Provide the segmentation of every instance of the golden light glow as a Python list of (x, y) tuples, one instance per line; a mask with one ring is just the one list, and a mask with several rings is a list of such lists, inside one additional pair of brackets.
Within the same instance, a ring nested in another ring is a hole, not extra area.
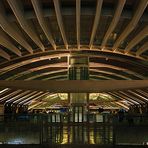
[(104, 93), (90, 93), (89, 95), (89, 99), (92, 100), (102, 99), (107, 100), (115, 100), (111, 97), (112, 96)]
[(58, 94), (61, 100), (67, 100), (68, 98), (68, 94), (66, 93), (60, 93)]
[(89, 138), (90, 144), (95, 144), (94, 137), (94, 133), (92, 129), (91, 129), (89, 134)]
[(63, 128), (63, 140), (61, 144), (67, 144), (68, 142), (68, 133), (66, 132), (68, 132), (67, 128)]

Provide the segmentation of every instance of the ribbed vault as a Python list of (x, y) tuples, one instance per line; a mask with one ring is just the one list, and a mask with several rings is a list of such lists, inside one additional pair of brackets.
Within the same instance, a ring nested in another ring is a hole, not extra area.
[[(147, 0), (80, 0), (20, 0), (1, 0), (0, 3), (0, 80), (66, 80), (68, 71), (67, 66), (67, 59), (72, 54), (76, 54), (89, 57), (90, 75), (90, 80), (141, 80), (148, 79), (148, 17)], [(5, 88), (0, 90), (0, 102), (10, 102), (16, 104), (25, 104), (29, 101), (39, 100), (37, 103), (41, 104), (41, 100), (51, 94), (47, 92), (43, 92), (15, 90)], [(121, 106), (138, 105), (140, 106), (148, 102), (148, 89), (139, 89), (137, 90), (131, 90), (112, 92), (107, 93), (117, 100), (117, 104)]]

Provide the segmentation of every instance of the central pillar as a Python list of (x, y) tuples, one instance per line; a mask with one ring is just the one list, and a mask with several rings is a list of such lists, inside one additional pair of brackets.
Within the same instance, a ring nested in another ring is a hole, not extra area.
[[(73, 122), (86, 122), (87, 120), (88, 105), (89, 97), (88, 93), (71, 93), (69, 94), (70, 102), (70, 108), (71, 112), (70, 121)], [(69, 80), (88, 80), (89, 78), (89, 58), (85, 56), (74, 55), (70, 55), (68, 61), (68, 74)]]

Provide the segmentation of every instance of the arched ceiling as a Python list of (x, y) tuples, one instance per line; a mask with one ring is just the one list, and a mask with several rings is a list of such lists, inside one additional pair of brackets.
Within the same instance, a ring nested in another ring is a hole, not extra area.
[[(72, 54), (77, 54), (89, 57), (90, 75), (90, 79), (95, 80), (110, 80), (114, 79), (121, 80), (137, 80), (148, 79), (148, 0), (20, 0), (22, 1), (14, 0), (1, 0), (0, 3), (0, 80), (49, 80), (53, 79), (58, 80), (67, 80), (67, 58)], [(113, 97), (125, 99), (130, 99), (129, 102), (136, 104), (136, 102), (131, 102), (136, 99), (138, 103), (146, 103), (147, 100), (134, 95), (147, 94), (146, 90), (134, 90), (137, 92), (109, 92)], [(29, 91), (24, 94), (17, 92), (20, 94), (27, 97), (33, 91)], [(11, 90), (5, 100), (9, 100), (11, 97), (11, 92), (16, 92)], [(41, 92), (38, 96), (45, 97), (46, 93)], [(131, 95), (131, 99), (126, 97), (125, 98), (125, 93), (127, 96)], [(13, 99), (18, 100), (19, 96)], [(146, 99), (148, 95), (143, 95)]]

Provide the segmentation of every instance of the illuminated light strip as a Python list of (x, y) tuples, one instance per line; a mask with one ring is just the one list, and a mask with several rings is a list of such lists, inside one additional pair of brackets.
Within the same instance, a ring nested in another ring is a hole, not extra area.
[(22, 100), (23, 100), (28, 97), (38, 92), (36, 91), (34, 92), (32, 92), (26, 95), (15, 101), (12, 103), (17, 103)]
[(15, 100), (23, 95), (24, 95), (30, 91), (26, 91), (22, 93), (17, 95), (14, 97), (13, 97), (5, 102), (6, 103), (13, 102), (11, 101)]
[(43, 94), (42, 94), (35, 98), (31, 100), (30, 100), (23, 105), (30, 105), (32, 102), (33, 101), (38, 99), (44, 96), (47, 97), (47, 95), (51, 94), (48, 92)]
[[(120, 70), (126, 73), (139, 78), (142, 79), (144, 79), (144, 77), (138, 74), (127, 69), (121, 68), (114, 66), (106, 64), (96, 63), (91, 62), (91, 63), (89, 64), (91, 69), (91, 67), (95, 68), (93, 67), (99, 67), (97, 68), (101, 67), (102, 69), (102, 67), (109, 68), (115, 70), (113, 69), (117, 70)], [(45, 68), (52, 67), (52, 64), (50, 64), (48, 65), (42, 66), (31, 69), (26, 70), (28, 71), (22, 72), (20, 73), (15, 75), (15, 76), (10, 77), (6, 80), (14, 80), (22, 76), (29, 74), (34, 71), (41, 70)], [(63, 65), (64, 66), (65, 64), (65, 68), (67, 64), (65, 63), (63, 63), (60, 65), (59, 66)], [(54, 66), (55, 65), (59, 65), (57, 64), (53, 64), (53, 68)]]
[[(115, 102), (116, 100), (117, 99), (112, 96), (106, 93), (102, 93), (104, 94), (100, 93), (100, 95), (97, 97), (100, 98), (102, 96), (103, 99), (108, 100), (105, 102)], [(114, 100), (113, 101), (113, 99), (114, 99)]]
[(15, 91), (1, 98), (0, 97), (0, 102), (4, 101), (9, 98), (17, 94), (23, 90), (18, 90), (16, 91)]
[(42, 70), (47, 68), (56, 67), (66, 67), (67, 64), (66, 63), (58, 64), (60, 63), (56, 64), (51, 64), (38, 67), (33, 68), (31, 69), (27, 69), (29, 70), (18, 73), (13, 76), (8, 78), (7, 80), (14, 80), (19, 78), (23, 76), (32, 73), (30, 72), (35, 72), (39, 70)]
[[(35, 76), (32, 77), (30, 77), (24, 80), (31, 80), (40, 77), (40, 76), (44, 76), (52, 73), (54, 74), (55, 73), (56, 74), (56, 72), (60, 72), (60, 70), (59, 71), (50, 72), (48, 73), (46, 72), (46, 73), (41, 73), (41, 74), (38, 74), (38, 75), (36, 74)], [(127, 77), (124, 77), (125, 76), (119, 75), (121, 77), (125, 79), (126, 78), (126, 80), (129, 80), (130, 78)], [(61, 72), (63, 72), (66, 71), (67, 69), (66, 70), (61, 70)], [(116, 74), (116, 73), (111, 73), (111, 74)], [(105, 71), (101, 71), (106, 73)], [(98, 70), (95, 70), (97, 72)], [(91, 69), (90, 69), (91, 70)], [(108, 73), (109, 74), (109, 73)], [(95, 76), (95, 75), (94, 76)], [(97, 76), (97, 75), (96, 75)], [(115, 75), (116, 76), (116, 75)], [(118, 76), (118, 75), (117, 75)]]
[(27, 99), (26, 99), (23, 101), (19, 102), (19, 104), (22, 104), (27, 101), (35, 97), (36, 96), (41, 94), (42, 93), (44, 92), (39, 92), (35, 94)]
[(117, 74), (113, 72), (110, 72), (101, 70), (93, 69), (89, 69), (89, 71), (95, 72), (102, 73), (106, 74), (111, 75), (122, 78), (126, 80), (130, 80), (132, 79), (125, 76)]
[(126, 100), (125, 99), (120, 102), (125, 101), (126, 101), (129, 106), (132, 105), (133, 105), (135, 104), (130, 102), (132, 101)]
[(147, 97), (148, 97), (148, 93), (142, 90), (137, 89), (136, 91)]
[(113, 92), (109, 92), (107, 93), (118, 98), (122, 98), (120, 99), (128, 101), (131, 105), (138, 104), (139, 104), (139, 103), (130, 99), (126, 99), (128, 98), (124, 99), (126, 98), (121, 94), (116, 93), (118, 92), (115, 92), (111, 93)]
[(112, 103), (111, 101), (111, 106), (112, 108), (116, 108), (119, 109), (119, 105), (116, 104), (116, 102)]
[[(113, 103), (112, 101), (110, 104), (109, 102), (105, 108), (107, 109), (108, 107), (108, 109), (115, 108), (119, 109), (119, 104), (118, 106), (115, 102)], [(104, 105), (105, 107), (105, 104)]]
[[(52, 80), (52, 79), (57, 79), (60, 78), (61, 79), (61, 76), (62, 78), (65, 78), (61, 80), (67, 80), (67, 75), (59, 75), (59, 76), (53, 76), (53, 77), (49, 77), (42, 80)], [(65, 79), (66, 78), (66, 79)]]
[(52, 94), (50, 94), (50, 97), (53, 97), (58, 94), (56, 93)]
[(23, 71), (22, 73), (18, 73), (14, 75), (13, 75), (6, 79), (7, 80), (15, 80), (20, 77), (31, 73), (28, 71)]
[[(117, 60), (119, 62), (123, 62), (129, 64), (127, 63), (131, 62), (131, 64), (139, 64), (137, 61), (137, 63), (131, 60), (129, 60), (125, 58), (118, 57), (114, 58), (110, 57), (110, 59)], [(106, 58), (101, 56), (101, 55), (91, 55), (88, 57), (92, 58), (96, 58), (96, 59), (101, 57), (102, 58)], [(87, 54), (86, 53), (86, 55), (87, 55)]]
[(145, 103), (146, 102), (139, 100), (141, 99), (138, 99), (135, 97), (132, 97), (131, 95), (124, 93), (126, 92), (118, 91), (121, 93), (127, 97), (128, 97), (135, 100), (135, 99), (136, 98), (136, 102), (137, 101), (141, 103)]
[(128, 105), (129, 106), (133, 104), (134, 103), (132, 103), (128, 100), (124, 100), (122, 101), (126, 101)]
[(0, 94), (8, 90), (11, 90), (8, 88), (6, 88), (2, 90), (1, 89)]
[[(90, 77), (95, 77), (99, 79), (100, 78), (102, 78), (106, 80), (112, 80), (114, 79), (106, 76), (93, 75), (90, 75)], [(97, 80), (92, 78), (91, 78), (91, 80)]]
[(53, 68), (58, 67), (68, 67), (68, 63), (66, 62), (62, 62), (64, 63), (57, 63), (53, 64), (45, 65), (38, 67), (33, 68), (28, 71), (32, 72), (42, 70), (48, 68), (55, 67)]
[(128, 109), (130, 108), (125, 105), (119, 102), (114, 102), (117, 104), (128, 110), (130, 110)]
[(109, 68), (122, 71), (131, 75), (133, 75), (139, 78), (143, 79), (145, 78), (141, 75), (135, 72), (131, 71), (130, 70), (125, 68), (119, 67), (113, 65), (98, 63), (90, 62), (89, 65), (90, 69), (92, 67), (102, 67)]
[(34, 91), (24, 96), (19, 99), (17, 99), (17, 100), (13, 102), (13, 104), (17, 103), (22, 100), (23, 100), (28, 97), (38, 92), (36, 91)]
[[(20, 73), (15, 75), (15, 76), (10, 77), (6, 80), (14, 80), (20, 77), (31, 73), (32, 72), (45, 69), (47, 68), (59, 66), (57, 67), (61, 66), (59, 67), (66, 67), (68, 66), (67, 63), (59, 63), (61, 64), (57, 63), (59, 64), (51, 64), (38, 67), (32, 68), (33, 69), (28, 69), (28, 70), (24, 72), (24, 71)], [(103, 67), (111, 69), (115, 70), (114, 69), (119, 71), (119, 70), (131, 75), (132, 75), (141, 79), (144, 79), (144, 77), (138, 74), (127, 69), (114, 66), (106, 64), (98, 63), (90, 62), (89, 65), (90, 69), (91, 67), (95, 68), (93, 67), (99, 67), (97, 68), (101, 67), (101, 68)]]
[(7, 72), (11, 70), (13, 70), (19, 67), (32, 63), (40, 61), (49, 59), (50, 58), (58, 58), (59, 56), (62, 57), (60, 58), (65, 57), (69, 55), (69, 53), (63, 53), (61, 54), (47, 55), (39, 57), (37, 57), (27, 60), (17, 63), (14, 64), (0, 69), (0, 72), (2, 72), (2, 74)]
[[(61, 80), (67, 80), (67, 75), (58, 75), (58, 76), (48, 77), (48, 78), (44, 78), (43, 80), (52, 80), (52, 79), (57, 79), (61, 77), (63, 78), (65, 78)], [(106, 76), (90, 75), (90, 80), (97, 80), (92, 78), (91, 77), (97, 77), (99, 79), (99, 78), (102, 78), (107, 80), (113, 80), (112, 78), (109, 77), (105, 77)], [(66, 79), (65, 79), (66, 78)]]
[(41, 102), (39, 102), (35, 104), (29, 107), (28, 106), (28, 110), (29, 110), (40, 105), (41, 104), (43, 103)]
[(53, 74), (64, 72), (68, 71), (67, 70), (67, 69), (62, 70), (64, 69), (60, 70), (54, 71), (42, 73), (41, 74), (37, 74), (34, 76), (30, 77), (24, 80), (30, 80), (35, 79), (42, 76)]
[(134, 92), (130, 90), (127, 91), (145, 100), (148, 101), (148, 99)]
[[(104, 50), (101, 52), (108, 53), (113, 53), (111, 54), (115, 53), (117, 55), (122, 55), (135, 58), (147, 61), (147, 58), (139, 57), (141, 56), (135, 56), (133, 53), (133, 56), (130, 52), (130, 54), (126, 54), (122, 52), (123, 50), (118, 48), (118, 51), (113, 51), (108, 49), (110, 48), (106, 49), (102, 49)], [(100, 51), (100, 47), (97, 48), (96, 46), (95, 48), (90, 51)], [(82, 47), (81, 50), (86, 50), (86, 48), (83, 49)], [(111, 47), (111, 49), (112, 49), (112, 48)]]
[(55, 96), (49, 98), (52, 100), (55, 98), (60, 98), (58, 95), (57, 93)]
[(91, 68), (96, 67), (94, 68), (99, 67), (105, 67), (113, 69), (125, 71), (123, 70), (129, 70), (121, 67), (118, 67), (116, 66), (103, 63), (99, 63), (91, 62), (89, 63), (89, 67), (93, 67)]
[(90, 62), (89, 65), (89, 67), (105, 67), (114, 69), (118, 70), (122, 70), (122, 71), (135, 76), (139, 78), (143, 79), (145, 78), (141, 75), (128, 69), (115, 66), (107, 64), (98, 63)]
[[(71, 54), (69, 53), (64, 53), (60, 54), (48, 55), (45, 56), (34, 58), (24, 61), (17, 63), (14, 64), (3, 68), (1, 68), (0, 72), (1, 70), (1, 74), (3, 74), (9, 71), (14, 69), (25, 65), (28, 64), (35, 62), (36, 62), (49, 59), (50, 58), (56, 58), (60, 56), (61, 57), (65, 57)], [(102, 52), (112, 53), (112, 51), (108, 51), (110, 50), (106, 51), (104, 51)], [(147, 59), (141, 58), (138, 57), (138, 58), (142, 60), (146, 60)], [(122, 53), (117, 53), (120, 55), (125, 55)], [(129, 55), (135, 58), (137, 57), (131, 55)], [(86, 50), (86, 48), (82, 49), (80, 50)], [(99, 50), (95, 49), (97, 50), (95, 51), (101, 51)], [(91, 54), (90, 57), (93, 57)], [(67, 52), (65, 50), (65, 49), (63, 51)], [(91, 50), (94, 51), (96, 50)], [(28, 56), (23, 56), (26, 57)], [(75, 50), (77, 50), (76, 48)], [(35, 53), (34, 55), (36, 55)]]
[(117, 102), (120, 102), (128, 106), (130, 106), (130, 102), (127, 100), (122, 100)]
[(138, 104), (136, 105), (140, 104), (140, 103), (126, 96), (120, 92), (121, 93), (115, 92), (114, 93), (122, 97), (123, 98), (125, 99), (123, 100), (127, 100), (132, 102), (133, 104), (131, 105), (136, 104)]
[[(93, 67), (91, 68), (96, 67), (94, 68), (99, 67), (104, 67), (113, 69), (125, 71), (129, 71), (129, 74), (132, 74), (133, 72), (125, 68), (119, 67), (113, 65), (105, 64), (101, 63), (89, 62), (89, 67)], [(32, 72), (45, 69), (47, 68), (56, 67), (68, 67), (68, 66), (67, 62), (63, 62), (61, 63), (57, 63), (51, 64), (40, 66), (33, 68), (32, 68), (27, 71)]]

